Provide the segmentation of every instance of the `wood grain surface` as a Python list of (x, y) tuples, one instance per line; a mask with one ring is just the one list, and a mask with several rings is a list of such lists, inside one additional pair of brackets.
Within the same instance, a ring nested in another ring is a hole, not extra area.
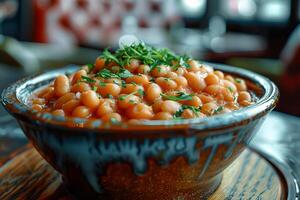
[[(28, 145), (12, 153), (9, 160), (4, 163), (0, 164), (0, 200), (7, 200), (14, 199), (19, 200), (28, 199), (32, 200), (39, 199), (55, 200), (53, 199), (68, 200), (72, 200), (73, 198), (71, 194), (69, 194), (62, 183), (61, 176), (45, 161), (41, 157), (34, 148)], [(211, 200), (228, 199), (263, 199), (270, 200), (285, 199), (285, 188), (277, 174), (270, 164), (255, 153), (251, 152), (250, 150), (246, 150), (230, 167), (225, 170), (221, 185), (219, 187), (215, 193), (209, 198)]]

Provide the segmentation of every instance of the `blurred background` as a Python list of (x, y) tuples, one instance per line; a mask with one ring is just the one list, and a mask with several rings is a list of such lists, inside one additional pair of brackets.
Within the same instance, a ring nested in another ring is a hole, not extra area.
[(187, 53), (198, 59), (218, 63), (223, 63), (251, 70), (269, 77), (279, 86), (281, 93), (280, 105), (277, 110), (291, 114), (300, 116), (300, 0), (147, 0), (143, 1), (129, 0), (0, 0), (0, 91), (10, 83), (26, 75), (51, 69), (73, 63), (78, 64), (91, 63), (101, 52), (106, 47), (117, 48), (119, 37), (125, 34), (133, 34), (145, 42), (158, 47), (167, 47), (178, 53)]

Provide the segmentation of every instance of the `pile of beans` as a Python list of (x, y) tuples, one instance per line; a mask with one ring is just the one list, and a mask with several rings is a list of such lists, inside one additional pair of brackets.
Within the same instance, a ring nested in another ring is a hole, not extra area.
[[(115, 65), (117, 63), (108, 63), (104, 58), (97, 58), (94, 64), (84, 66), (70, 76), (60, 75), (48, 86), (40, 90), (34, 94), (31, 100), (32, 109), (42, 112), (50, 112), (52, 115), (96, 119), (100, 119), (104, 121), (123, 121), (136, 122), (139, 120), (167, 120), (178, 119), (201, 118), (221, 113), (227, 113), (249, 105), (253, 103), (253, 98), (247, 88), (245, 80), (233, 76), (216, 70), (209, 66), (201, 64), (198, 61), (190, 59), (188, 63), (190, 67), (179, 66), (175, 67), (165, 65), (161, 65), (151, 68), (147, 65), (143, 64), (140, 60), (132, 59), (129, 64), (123, 67)], [(128, 74), (125, 76), (117, 76), (121, 69)], [(98, 76), (100, 71), (103, 76)]]

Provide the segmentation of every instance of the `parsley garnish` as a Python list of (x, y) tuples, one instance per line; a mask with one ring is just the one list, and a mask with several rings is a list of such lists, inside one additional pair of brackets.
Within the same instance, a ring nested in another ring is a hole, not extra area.
[(92, 64), (87, 64), (86, 66), (88, 67), (90, 73), (93, 69), (94, 67), (94, 65)]
[(144, 96), (145, 94), (145, 93), (142, 89), (138, 89), (137, 92), (140, 96)]
[(185, 55), (181, 56), (176, 55), (172, 52), (166, 48), (160, 49), (155, 48), (147, 45), (143, 43), (133, 44), (117, 50), (115, 53), (111, 53), (108, 49), (105, 49), (100, 57), (106, 60), (106, 64), (114, 62), (122, 67), (129, 65), (132, 59), (136, 59), (140, 61), (144, 64), (149, 66), (151, 70), (160, 65), (174, 66), (175, 62), (175, 68), (181, 66), (186, 67), (190, 67), (188, 61), (191, 59)]
[(177, 91), (176, 96), (167, 95), (165, 94), (161, 94), (161, 96), (165, 99), (176, 101), (191, 100), (192, 100), (192, 96), (194, 95), (190, 94), (187, 94), (183, 92), (178, 92)]
[(110, 120), (112, 122), (110, 123), (117, 124), (121, 122), (115, 118), (111, 118)]
[(144, 91), (142, 89), (138, 89), (138, 90), (126, 95), (124, 95), (120, 97), (119, 96), (119, 100), (123, 101), (124, 100), (128, 97), (130, 96), (138, 93), (139, 94), (142, 96), (144, 95)]
[(132, 73), (125, 69), (123, 69), (118, 73), (114, 73), (107, 69), (103, 69), (95, 75), (97, 76), (95, 77), (99, 77), (107, 79), (112, 78), (127, 78), (133, 76)]
[(82, 81), (81, 79), (81, 81), (91, 83), (97, 82), (96, 81), (86, 76), (81, 76)]
[(234, 98), (234, 102), (236, 102), (238, 98), (235, 94)]
[(237, 78), (235, 79), (234, 79), (236, 83), (241, 83), (242, 81), (243, 80)]
[(175, 71), (176, 70), (178, 69), (178, 67), (182, 66), (188, 68), (192, 67), (188, 64), (188, 61), (191, 59), (186, 55), (182, 55), (184, 56), (179, 56), (177, 59), (177, 64), (173, 67)]
[(219, 106), (218, 108), (214, 110), (214, 114), (219, 113), (222, 111), (223, 111), (224, 107), (223, 106)]
[(201, 108), (202, 107), (197, 108), (193, 106), (186, 105), (182, 105), (180, 109), (177, 111), (176, 112), (174, 115), (174, 118), (180, 118), (184, 110), (187, 109), (191, 110), (198, 118), (198, 112), (200, 112)]
[(96, 92), (98, 88), (95, 86), (93, 86), (92, 90)]
[(173, 117), (173, 120), (178, 120), (179, 121), (183, 119), (182, 117), (175, 117), (175, 114)]
[(105, 59), (106, 63), (106, 64), (112, 62), (114, 62), (120, 65), (121, 64), (116, 56), (111, 53), (108, 49), (105, 49), (100, 57), (101, 58)]
[(106, 83), (100, 81), (99, 84), (101, 87), (105, 87), (106, 85)]
[(161, 67), (158, 65), (153, 65), (150, 67), (150, 71), (154, 70), (156, 67), (158, 70), (158, 72), (161, 72)]
[(137, 103), (133, 100), (129, 100), (129, 103), (134, 104), (135, 104)]
[(125, 69), (122, 69), (121, 72), (118, 73), (118, 76), (121, 78), (127, 78), (133, 76), (132, 73)]
[(123, 79), (121, 82), (121, 84), (122, 88), (126, 88), (126, 83)]
[(97, 76), (95, 77), (99, 77), (107, 79), (110, 78), (119, 78), (119, 76), (117, 74), (113, 73), (109, 70), (107, 69), (103, 69), (95, 75)]
[(131, 92), (130, 94), (119, 97), (119, 100), (123, 101), (128, 97), (131, 95), (133, 95)]
[(113, 83), (119, 86), (121, 85), (117, 82), (118, 81), (113, 80)]
[(233, 88), (229, 87), (226, 88), (232, 93), (234, 92)]
[(183, 112), (183, 110), (181, 108), (177, 111), (176, 111), (173, 117), (174, 118), (180, 118)]

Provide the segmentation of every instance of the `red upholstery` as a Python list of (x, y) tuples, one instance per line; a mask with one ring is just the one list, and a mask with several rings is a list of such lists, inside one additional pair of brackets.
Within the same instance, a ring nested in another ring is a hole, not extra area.
[(281, 78), (279, 88), (280, 86), (280, 91), (281, 95), (279, 107), (280, 110), (286, 112), (300, 116), (300, 24), (295, 30), (290, 37), (286, 46), (283, 51), (281, 58), (285, 66), (284, 73)]

